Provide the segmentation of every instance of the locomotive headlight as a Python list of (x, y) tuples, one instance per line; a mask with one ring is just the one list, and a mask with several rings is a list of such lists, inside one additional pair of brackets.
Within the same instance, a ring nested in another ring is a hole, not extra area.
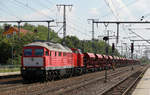
[(41, 67), (41, 70), (44, 70), (44, 67)]
[(24, 68), (23, 66), (23, 70), (26, 70), (25, 66)]

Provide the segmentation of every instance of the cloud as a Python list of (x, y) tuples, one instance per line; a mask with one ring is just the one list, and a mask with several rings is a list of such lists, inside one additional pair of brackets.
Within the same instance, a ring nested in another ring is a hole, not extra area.
[[(144, 14), (145, 13), (149, 13), (150, 5), (149, 7), (150, 1), (150, 0), (138, 0), (129, 8), (133, 11), (135, 11), (135, 13), (143, 13)], [(142, 15), (143, 14), (141, 14), (141, 15)]]
[[(80, 38), (87, 38), (86, 36), (79, 32), (84, 32), (83, 28), (85, 28), (85, 25), (84, 27), (82, 26), (84, 23), (81, 25), (82, 21), (80, 18), (80, 21), (75, 7), (72, 7), (71, 11), (69, 8), (66, 8), (66, 12), (67, 16), (66, 14), (67, 24), (67, 35), (75, 35)], [(26, 20), (43, 20), (47, 18), (48, 17), (53, 17), (53, 19), (57, 19), (56, 22), (58, 21), (58, 22), (62, 22), (63, 20), (63, 8), (62, 8), (58, 11), (56, 6), (55, 5), (55, 9), (51, 10), (47, 9), (43, 9), (32, 13), (24, 16), (22, 17)], [(56, 31), (57, 31), (62, 27), (62, 23), (60, 23), (58, 26), (60, 27), (52, 28), (53, 29)], [(60, 37), (64, 36), (62, 34), (63, 31), (62, 30), (58, 33), (60, 33), (59, 35)], [(47, 27), (47, 23), (37, 23), (39, 24), (46, 25)], [(34, 24), (36, 23), (31, 23)], [(78, 28), (80, 27), (81, 29)]]
[(40, 20), (45, 19), (56, 19), (56, 16), (57, 8), (58, 7), (54, 6), (51, 8), (38, 10), (33, 12), (29, 14), (27, 14), (23, 16), (22, 15), (22, 19), (29, 20), (42, 19)]
[(98, 9), (99, 8), (91, 8), (89, 11), (90, 14), (96, 16), (100, 15), (100, 13)]
[(47, 9), (42, 9), (44, 10), (40, 10), (36, 12), (34, 12), (30, 14), (28, 14), (22, 17), (24, 19), (32, 20), (33, 19), (42, 19), (49, 18), (54, 14), (50, 14), (51, 12)]
[(123, 20), (137, 20), (137, 16), (142, 15), (140, 16), (150, 13), (149, 11), (150, 5), (149, 7), (150, 1), (150, 0), (137, 0), (133, 2), (125, 2), (129, 5), (127, 5), (121, 0), (106, 0), (108, 3), (109, 1), (112, 2), (113, 6), (109, 6), (112, 7), (113, 11), (113, 13), (119, 14), (116, 16), (116, 15), (114, 16), (118, 17)]
[(117, 20), (125, 20), (134, 19), (135, 18), (132, 14), (130, 10), (128, 8), (124, 3), (123, 1), (119, 0), (112, 0), (114, 1), (110, 0), (105, 0), (105, 1), (109, 7), (111, 11), (112, 13), (113, 11), (113, 14)]

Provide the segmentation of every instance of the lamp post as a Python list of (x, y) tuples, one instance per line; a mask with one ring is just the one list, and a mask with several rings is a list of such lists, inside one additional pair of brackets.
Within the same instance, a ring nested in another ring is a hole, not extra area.
[[(105, 52), (107, 56), (108, 54), (108, 49), (107, 42), (109, 39), (108, 35), (107, 37), (106, 35), (103, 39), (105, 42)], [(108, 62), (107, 60), (105, 67), (105, 81), (104, 81), (106, 84), (107, 80), (107, 66)]]
[[(134, 43), (131, 43), (131, 58), (133, 61), (133, 57), (134, 47)], [(134, 70), (133, 66), (133, 62), (132, 64), (132, 66), (131, 70)]]
[(112, 69), (115, 70), (114, 65), (113, 65), (115, 61), (114, 58), (115, 49), (115, 45), (116, 44), (112, 43), (112, 54), (113, 58)]

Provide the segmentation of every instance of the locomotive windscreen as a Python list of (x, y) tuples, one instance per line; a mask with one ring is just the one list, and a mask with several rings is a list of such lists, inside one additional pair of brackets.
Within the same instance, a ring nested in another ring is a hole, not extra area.
[(44, 50), (42, 49), (34, 49), (34, 55), (37, 56), (43, 56), (44, 52)]
[(32, 49), (24, 49), (24, 56), (32, 56)]

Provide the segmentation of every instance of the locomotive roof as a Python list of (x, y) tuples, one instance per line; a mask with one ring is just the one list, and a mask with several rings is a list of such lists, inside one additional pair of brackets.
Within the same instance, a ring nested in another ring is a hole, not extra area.
[(27, 46), (41, 46), (46, 48), (50, 50), (58, 51), (63, 52), (68, 52), (72, 53), (72, 50), (69, 48), (58, 43), (46, 42), (33, 42), (31, 43), (30, 43), (26, 45), (25, 44), (25, 48)]

